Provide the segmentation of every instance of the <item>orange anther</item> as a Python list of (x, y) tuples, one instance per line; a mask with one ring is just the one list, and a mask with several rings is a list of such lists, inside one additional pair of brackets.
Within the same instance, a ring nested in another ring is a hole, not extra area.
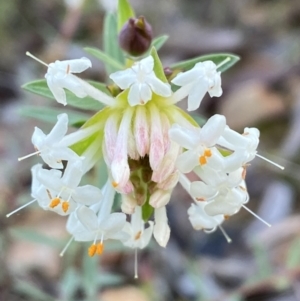
[(196, 200), (201, 202), (206, 200), (203, 198), (196, 198)]
[(118, 185), (118, 183), (114, 181), (113, 180), (112, 185), (115, 189)]
[(200, 155), (199, 160), (200, 165), (205, 165), (207, 162), (207, 160), (205, 156), (201, 156)]
[(136, 240), (140, 239), (142, 232), (140, 231), (135, 235), (134, 239)]
[(60, 204), (60, 199), (56, 197), (57, 198), (52, 199), (49, 205), (50, 208), (54, 208), (58, 205)]
[(228, 215), (224, 215), (224, 219), (227, 220), (231, 217)]
[(206, 149), (204, 152), (204, 156), (207, 157), (211, 157), (212, 155), (212, 153), (210, 149)]
[(104, 250), (104, 244), (101, 242), (97, 244), (96, 250), (96, 254), (98, 255), (102, 255), (102, 254)]
[(97, 248), (96, 244), (92, 244), (89, 248), (88, 250), (88, 254), (91, 258), (92, 257), (95, 255)]
[(68, 211), (69, 207), (69, 202), (65, 201), (62, 203), (62, 208), (65, 213)]

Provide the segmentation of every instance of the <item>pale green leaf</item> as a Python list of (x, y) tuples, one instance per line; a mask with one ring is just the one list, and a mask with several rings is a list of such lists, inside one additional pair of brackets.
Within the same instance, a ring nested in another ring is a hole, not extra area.
[(66, 113), (68, 114), (69, 122), (70, 125), (77, 125), (85, 122), (90, 116), (86, 114), (79, 112), (68, 110), (63, 110), (58, 108), (48, 107), (31, 106), (27, 105), (29, 106), (22, 106), (19, 111), (22, 116), (33, 118), (39, 120), (46, 122), (52, 123), (52, 124), (57, 122), (57, 116), (62, 113)]
[[(171, 65), (170, 68), (174, 70), (177, 69), (181, 70), (186, 71), (193, 68), (194, 67), (196, 63), (205, 61), (209, 60), (214, 62), (216, 65), (222, 64), (219, 69), (217, 70), (223, 72), (230, 68), (240, 60), (239, 56), (227, 53), (218, 53), (216, 54), (212, 54), (200, 56), (195, 58), (180, 62)], [(228, 59), (229, 59), (229, 61), (223, 64), (221, 63), (223, 62)]]
[(167, 35), (163, 35), (161, 36), (160, 36), (154, 39), (153, 40), (151, 44), (151, 46), (155, 48), (157, 52), (162, 46), (163, 46), (168, 39), (170, 37)]
[(118, 31), (119, 33), (125, 23), (131, 18), (135, 17), (135, 15), (134, 11), (129, 2), (130, 1), (124, 0), (119, 0), (118, 3)]
[[(65, 89), (67, 100), (68, 105), (78, 108), (88, 110), (97, 110), (103, 109), (104, 105), (92, 98), (88, 96), (84, 98), (80, 98), (76, 96), (71, 92)], [(43, 80), (36, 80), (25, 84), (21, 87), (25, 90), (44, 97), (52, 99), (55, 99), (52, 93), (48, 87), (46, 80), (42, 79)], [(89, 82), (96, 88), (109, 95), (108, 89), (107, 91), (105, 84), (91, 81)]]
[[(110, 13), (105, 16), (104, 23), (104, 31), (103, 40), (104, 52), (107, 54), (116, 61), (123, 65), (124, 65), (125, 59), (124, 55), (119, 46), (118, 39), (117, 25), (117, 21), (115, 15), (111, 13)], [(110, 65), (106, 63), (105, 65), (107, 74), (110, 74), (121, 69), (114, 67)]]
[(59, 248), (65, 243), (50, 236), (48, 236), (36, 231), (35, 229), (20, 227), (13, 227), (15, 228), (10, 228), (9, 231), (10, 235), (19, 240), (20, 239), (40, 244), (44, 244), (53, 247), (57, 247)]
[(166, 83), (168, 82), (168, 81), (165, 75), (163, 67), (156, 50), (154, 47), (152, 47), (151, 52), (151, 56), (153, 57), (154, 61), (154, 72), (157, 77), (162, 81)]
[(85, 51), (94, 56), (101, 61), (106, 65), (108, 65), (112, 68), (117, 69), (115, 70), (120, 70), (125, 68), (125, 66), (121, 64), (121, 63), (117, 61), (109, 55), (98, 49), (94, 48), (84, 48)]

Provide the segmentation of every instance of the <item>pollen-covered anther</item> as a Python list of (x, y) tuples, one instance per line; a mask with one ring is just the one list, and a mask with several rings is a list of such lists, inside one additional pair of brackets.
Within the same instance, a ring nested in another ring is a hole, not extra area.
[(88, 249), (88, 255), (91, 257), (93, 257), (95, 254), (97, 250), (97, 245), (96, 244), (92, 244)]
[(203, 155), (199, 157), (199, 161), (200, 165), (205, 165), (207, 162), (207, 160), (205, 156)]
[(98, 255), (102, 255), (102, 254), (104, 250), (104, 246), (103, 242), (101, 242), (97, 244), (96, 247), (96, 252), (94, 252)]
[(118, 183), (114, 181), (113, 180), (112, 185), (115, 189), (118, 185)]
[(135, 234), (134, 240), (139, 240), (141, 236), (142, 232), (143, 231), (138, 231), (140, 232), (137, 232), (136, 236)]
[(212, 153), (210, 149), (206, 149), (204, 152), (204, 156), (207, 157), (211, 157), (212, 155)]
[(60, 204), (61, 200), (57, 197), (55, 198), (53, 198), (50, 203), (49, 206), (50, 208), (54, 208)]
[(69, 202), (68, 201), (64, 201), (63, 203), (62, 201), (62, 208), (65, 213), (68, 211), (69, 207)]
[(197, 201), (202, 202), (206, 200), (203, 198), (196, 198)]
[(241, 175), (243, 180), (245, 180), (247, 171), (246, 166), (243, 166), (243, 168), (242, 175)]
[(231, 217), (228, 215), (224, 215), (224, 219), (227, 220)]

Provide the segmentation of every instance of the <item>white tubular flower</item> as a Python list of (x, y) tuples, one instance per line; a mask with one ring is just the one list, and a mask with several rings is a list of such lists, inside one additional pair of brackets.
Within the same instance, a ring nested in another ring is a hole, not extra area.
[(203, 230), (214, 231), (224, 220), (224, 216), (222, 215), (217, 215), (213, 216), (209, 215), (205, 212), (204, 207), (208, 204), (205, 202), (198, 202), (195, 204), (191, 204), (191, 206), (188, 210), (187, 212), (188, 212), (189, 219), (192, 225), (195, 230)]
[(153, 233), (156, 240), (159, 245), (163, 247), (166, 247), (170, 237), (170, 228), (168, 224), (167, 214), (166, 211), (166, 207), (164, 206), (157, 209), (155, 209), (154, 214), (155, 224)]
[(47, 72), (45, 76), (49, 88), (58, 102), (64, 105), (68, 104), (67, 103), (64, 88), (68, 89), (72, 92), (78, 97), (82, 98), (87, 96), (88, 94), (85, 90), (82, 85), (82, 81), (71, 73), (80, 73), (92, 66), (90, 60), (84, 57), (80, 59), (69, 60), (61, 61), (57, 61), (49, 64)]
[(82, 166), (82, 162), (79, 160), (75, 161), (69, 161), (63, 175), (62, 176), (54, 174), (55, 170), (50, 170), (40, 169), (37, 175), (38, 179), (45, 187), (48, 194), (48, 205), (50, 209), (56, 208), (55, 211), (64, 212), (65, 214), (69, 214), (73, 211), (75, 204), (92, 205), (102, 199), (102, 194), (100, 189), (91, 185), (87, 185), (78, 187), (79, 184), (83, 175)]
[(167, 191), (159, 189), (156, 190), (156, 191), (152, 193), (149, 200), (149, 204), (153, 207), (156, 208), (160, 208), (165, 206), (169, 203), (171, 196), (171, 191)]
[(171, 94), (171, 89), (169, 84), (163, 82), (157, 78), (153, 70), (154, 66), (154, 60), (152, 56), (148, 56), (140, 61), (135, 63), (131, 68), (121, 71), (116, 72), (110, 75), (110, 78), (122, 89), (129, 89), (128, 100), (130, 106), (143, 105), (152, 99), (152, 92), (164, 97), (169, 97)]
[(187, 129), (176, 124), (172, 126), (169, 132), (170, 138), (187, 150), (178, 157), (177, 162), (177, 167), (181, 172), (186, 173), (192, 171), (195, 167), (199, 165), (203, 167), (206, 165), (217, 170), (221, 170), (224, 158), (215, 147), (214, 147), (225, 129), (226, 124), (226, 120), (224, 116), (217, 114), (208, 119), (207, 123), (201, 128), (196, 128)]
[(218, 97), (222, 95), (221, 80), (220, 72), (217, 72), (217, 67), (212, 61), (198, 62), (191, 70), (178, 74), (171, 82), (176, 85), (181, 86), (183, 91), (179, 92), (188, 95), (188, 111), (192, 111), (198, 109), (204, 96), (208, 92), (211, 97)]
[(259, 142), (259, 137), (260, 133), (258, 129), (254, 128), (245, 128), (243, 134), (240, 134), (226, 126), (224, 131), (219, 139), (217, 143), (222, 147), (224, 147), (234, 152), (228, 156), (224, 157), (224, 169), (226, 172), (230, 172), (244, 165), (253, 160), (256, 155)]
[(242, 182), (239, 186), (231, 189), (227, 188), (228, 189), (224, 188), (219, 191), (219, 193), (215, 199), (207, 203), (204, 208), (205, 212), (209, 215), (214, 216), (221, 214), (225, 216), (225, 217), (230, 216), (237, 213), (245, 203), (247, 203), (249, 199), (248, 193), (245, 187), (245, 182)]
[(72, 233), (76, 241), (93, 241), (93, 242), (88, 251), (88, 252), (91, 257), (96, 254), (101, 255), (104, 249), (103, 241), (107, 239), (114, 239), (124, 241), (128, 239), (128, 234), (123, 231), (122, 230), (126, 222), (126, 215), (123, 213), (111, 213), (115, 192), (115, 191), (108, 180), (103, 189), (104, 201), (101, 201), (101, 205), (98, 214), (97, 211), (96, 204), (90, 208), (83, 206), (78, 208), (76, 212), (77, 217), (83, 226), (84, 227), (78, 227), (74, 222), (74, 229)]
[[(42, 130), (36, 127), (32, 137), (32, 142), (34, 146), (37, 151), (33, 154), (39, 154), (42, 158), (51, 168), (56, 168), (60, 169), (64, 167), (63, 166), (61, 160), (73, 160), (79, 158), (78, 155), (66, 146), (65, 146), (60, 143), (67, 132), (68, 126), (68, 115), (64, 113), (57, 116), (58, 121), (48, 135), (44, 134)], [(29, 156), (23, 157), (25, 158)], [(20, 160), (24, 158), (20, 158)]]
[(142, 209), (139, 205), (135, 207), (135, 211), (131, 216), (131, 222), (126, 222), (125, 227), (124, 225), (123, 231), (127, 233), (129, 235), (129, 239), (123, 242), (124, 245), (129, 247), (132, 248), (137, 248), (142, 249), (146, 247), (148, 245), (152, 235), (153, 229), (153, 222), (151, 221), (148, 222), (150, 226), (146, 229), (145, 228), (145, 223), (142, 218)]

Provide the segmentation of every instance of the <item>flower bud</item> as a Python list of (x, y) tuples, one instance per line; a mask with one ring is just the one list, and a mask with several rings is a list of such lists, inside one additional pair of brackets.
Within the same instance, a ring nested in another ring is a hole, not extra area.
[(149, 48), (151, 44), (152, 38), (152, 29), (151, 25), (147, 22), (143, 16), (138, 17), (140, 18), (130, 18), (125, 24), (121, 30), (119, 36), (119, 43), (121, 48), (133, 56), (139, 56), (146, 52)]

